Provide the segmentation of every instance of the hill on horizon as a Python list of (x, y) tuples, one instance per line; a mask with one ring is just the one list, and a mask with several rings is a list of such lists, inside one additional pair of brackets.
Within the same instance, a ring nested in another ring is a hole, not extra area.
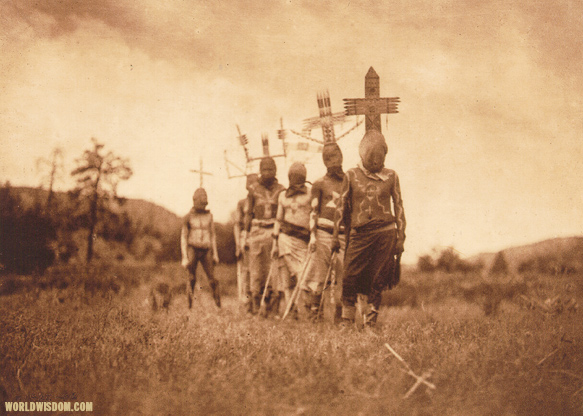
[[(106, 259), (133, 258), (138, 261), (151, 260), (167, 260), (178, 261), (180, 257), (180, 231), (182, 224), (182, 218), (169, 210), (155, 203), (140, 199), (123, 198), (123, 203), (114, 204), (112, 209), (118, 214), (127, 216), (131, 222), (131, 231), (135, 236), (131, 245), (124, 249), (122, 244), (112, 241), (105, 241), (100, 237), (96, 248), (97, 256)], [(22, 211), (45, 206), (48, 196), (48, 191), (40, 188), (10, 186), (10, 193), (20, 198)], [(235, 262), (234, 241), (231, 223), (215, 223), (220, 261), (230, 263)], [(67, 192), (55, 191), (53, 196), (57, 212), (68, 213), (68, 209), (72, 206)], [(86, 230), (75, 231), (74, 241), (82, 254), (86, 245), (84, 239), (80, 234), (86, 235)]]
[(508, 266), (508, 271), (513, 272), (521, 272), (538, 271), (550, 273), (569, 273), (583, 270), (583, 236), (574, 236), (572, 237), (560, 237), (544, 240), (530, 244), (510, 247), (497, 252), (489, 253), (483, 253), (470, 257), (468, 261), (475, 264), (481, 262), (484, 266), (484, 271), (489, 271), (492, 267), (497, 257), (501, 253)]
[[(466, 261), (473, 264), (483, 263), (485, 272), (490, 271), (497, 257), (502, 255), (506, 263), (509, 272), (517, 272), (540, 271), (554, 273), (566, 273), (583, 270), (583, 236), (553, 238), (525, 245), (509, 247), (498, 252), (486, 252), (468, 257)], [(180, 257), (179, 241), (182, 218), (169, 210), (155, 203), (141, 199), (128, 199), (115, 210), (120, 214), (126, 213), (132, 223), (132, 229), (139, 238), (136, 244), (147, 247), (133, 247), (134, 251), (142, 253), (147, 250), (155, 257), (176, 260)], [(231, 223), (216, 223), (217, 237), (221, 262), (234, 263), (234, 242)], [(46, 204), (48, 191), (40, 188), (24, 187), (10, 187), (11, 191), (18, 195), (25, 210)], [(59, 205), (66, 206), (70, 203), (66, 192), (56, 191), (54, 197)], [(103, 242), (99, 245), (103, 248), (112, 244)], [(78, 237), (77, 241), (82, 244), (83, 239)], [(142, 258), (145, 256), (139, 255), (134, 257)], [(106, 258), (115, 257), (107, 254)], [(415, 267), (411, 264), (404, 267)]]
[[(126, 212), (130, 217), (134, 223), (152, 227), (155, 232), (165, 233), (167, 230), (179, 227), (181, 223), (181, 217), (161, 206), (147, 200), (123, 198), (124, 202), (120, 204), (116, 210), (120, 213)], [(40, 188), (26, 187), (16, 187), (10, 187), (21, 199), (23, 203), (23, 209), (28, 209), (38, 205), (45, 205), (48, 195), (48, 191)], [(61, 191), (54, 191), (54, 199), (61, 204), (68, 204), (68, 196), (67, 192)]]

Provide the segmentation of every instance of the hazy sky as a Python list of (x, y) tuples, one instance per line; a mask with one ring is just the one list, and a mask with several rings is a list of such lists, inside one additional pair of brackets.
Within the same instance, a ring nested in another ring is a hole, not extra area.
[[(583, 1), (440, 1), (436, 0), (368, 1), (229, 1), (3, 0), (0, 6), (0, 181), (37, 187), (42, 175), (36, 168), (36, 159), (48, 156), (57, 145), (64, 148), (67, 173), (94, 136), (117, 154), (130, 159), (135, 175), (119, 188), (122, 195), (154, 201), (180, 215), (186, 214), (199, 178), (188, 170), (198, 167), (200, 155), (214, 176), (204, 180), (216, 219), (224, 222), (245, 192), (243, 180), (227, 180), (222, 151), (228, 149), (233, 160), (242, 161), (242, 152), (237, 143), (237, 123), (252, 142), (252, 153), (259, 155), (261, 133), (270, 134), (272, 154), (282, 149), (275, 135), (282, 116), (285, 128), (301, 131), (303, 119), (317, 115), (316, 92), (329, 89), (334, 113), (343, 110), (342, 99), (364, 96), (364, 75), (372, 65), (381, 78), (381, 96), (400, 96), (400, 112), (381, 119), (390, 148), (386, 165), (399, 172), (407, 220), (406, 260), (410, 262), (435, 247), (452, 245), (465, 255), (556, 237), (583, 234), (583, 70)], [(339, 141), (345, 155), (345, 168), (354, 167), (364, 126)], [(308, 159), (308, 180), (315, 180), (325, 172), (318, 154)], [(286, 166), (280, 161), (279, 180), (287, 185)], [(354, 118), (337, 127), (337, 135), (354, 125)], [(57, 186), (64, 191), (72, 185), (67, 179)], [(296, 153), (287, 161), (305, 158), (305, 154)]]

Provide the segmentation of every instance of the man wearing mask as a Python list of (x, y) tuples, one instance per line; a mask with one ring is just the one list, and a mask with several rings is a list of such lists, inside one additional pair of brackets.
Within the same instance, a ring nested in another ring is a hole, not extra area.
[[(336, 142), (324, 144), (322, 155), (324, 164), (327, 169), (327, 174), (313, 183), (311, 194), (310, 235), (309, 250), (312, 254), (306, 272), (306, 279), (302, 288), (305, 308), (310, 320), (316, 320), (322, 299), (322, 294), (330, 265), (332, 252), (331, 253), (332, 236), (334, 228), (334, 217), (339, 199), (343, 180), (345, 175), (342, 169), (343, 156), (340, 148)], [(341, 281), (342, 273), (342, 261), (344, 254), (344, 229), (342, 225), (339, 230), (340, 252), (336, 257), (334, 266), (337, 278)], [(339, 302), (336, 301), (335, 320), (340, 318), (341, 307)]]
[[(219, 282), (214, 277), (214, 264), (219, 262), (217, 249), (215, 228), (212, 214), (206, 208), (208, 201), (206, 191), (202, 188), (198, 188), (193, 195), (193, 206), (189, 213), (184, 217), (181, 233), (181, 242), (182, 264), (189, 272), (191, 276), (190, 281), (190, 289), (188, 296), (189, 308), (192, 308), (192, 297), (196, 281), (196, 269), (199, 262), (200, 262), (207, 276), (214, 300), (217, 307), (221, 307), (219, 288)], [(212, 250), (212, 260), (209, 258)]]
[[(247, 211), (245, 217), (245, 231), (242, 237), (242, 247), (248, 247), (250, 282), (250, 288), (252, 296), (253, 313), (258, 313), (262, 294), (271, 266), (270, 252), (272, 245), (272, 236), (276, 213), (279, 193), (286, 188), (277, 182), (276, 174), (277, 170), (274, 158), (266, 157), (261, 160), (259, 181), (251, 186), (247, 198)], [(266, 301), (270, 300), (269, 293), (266, 293)]]
[(310, 203), (310, 189), (306, 184), (306, 178), (307, 172), (305, 166), (298, 162), (294, 162), (289, 169), (289, 187), (279, 195), (276, 221), (273, 232), (272, 258), (276, 261), (279, 257), (281, 266), (276, 285), (277, 299), (274, 305), (278, 305), (281, 295), (285, 297), (286, 303), (290, 301), (292, 290), (300, 277), (305, 260), (310, 236), (309, 229)]
[[(252, 312), (252, 307), (250, 286), (248, 253), (242, 244), (242, 233), (244, 229), (245, 216), (248, 209), (247, 204), (247, 197), (238, 202), (235, 214), (234, 235), (236, 246), (236, 254), (238, 270), (237, 276), (238, 290), (238, 297), (244, 312)], [(258, 180), (258, 174), (249, 174), (246, 178), (246, 188), (248, 192), (251, 188)]]
[(391, 288), (397, 283), (394, 271), (396, 265), (395, 256), (403, 252), (404, 246), (406, 224), (398, 175), (394, 170), (383, 168), (388, 148), (384, 137), (378, 130), (368, 130), (359, 145), (360, 164), (355, 168), (348, 170), (343, 181), (339, 204), (336, 211), (332, 250), (340, 249), (339, 233), (343, 222), (347, 230), (347, 240), (342, 298), (342, 319), (354, 323), (357, 294), (368, 296), (368, 305), (365, 315), (365, 325), (373, 326), (376, 322), (381, 301), (382, 290), (387, 286)]

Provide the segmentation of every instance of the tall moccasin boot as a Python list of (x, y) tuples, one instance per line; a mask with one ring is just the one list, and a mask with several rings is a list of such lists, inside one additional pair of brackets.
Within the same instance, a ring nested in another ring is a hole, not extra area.
[(368, 310), (364, 316), (364, 325), (368, 327), (372, 327), (376, 326), (376, 324), (378, 316), (378, 311), (373, 304), (368, 304)]
[(283, 292), (277, 291), (273, 293), (270, 307), (270, 311), (273, 315), (278, 316), (280, 308), (281, 300), (283, 296)]
[(320, 294), (312, 293), (311, 296), (311, 318), (313, 322), (317, 321), (321, 318), (320, 305), (320, 304), (322, 300), (322, 295)]
[(192, 308), (193, 300), (193, 289), (192, 289), (190, 284), (188, 282), (186, 285), (187, 296), (188, 304), (188, 308), (190, 309)]
[(212, 295), (215, 303), (218, 308), (222, 307), (221, 306), (220, 294), (219, 287), (219, 282), (216, 280), (214, 280), (210, 282), (210, 286), (212, 291)]
[(252, 298), (252, 313), (255, 314), (255, 315), (259, 313), (260, 309), (261, 300), (262, 296), (259, 294), (254, 294)]
[(265, 292), (265, 296), (263, 308), (261, 308), (261, 304), (260, 303), (260, 308), (259, 315), (265, 318), (268, 316), (272, 309), (273, 305), (272, 301), (275, 295), (273, 291), (269, 288), (268, 287), (266, 294)]
[(302, 290), (301, 294), (301, 298), (303, 306), (303, 313), (304, 313), (307, 320), (311, 320), (311, 310), (312, 312), (311, 303), (311, 291), (307, 290)]
[(246, 296), (244, 304), (244, 311), (247, 313), (252, 314), (253, 312), (253, 307), (252, 296), (249, 292)]
[(355, 322), (356, 311), (356, 307), (352, 305), (351, 306), (347, 305), (343, 305), (342, 307), (341, 324), (344, 328), (345, 327), (353, 326)]
[(334, 323), (338, 323), (342, 321), (342, 305), (340, 304), (335, 304), (334, 319)]

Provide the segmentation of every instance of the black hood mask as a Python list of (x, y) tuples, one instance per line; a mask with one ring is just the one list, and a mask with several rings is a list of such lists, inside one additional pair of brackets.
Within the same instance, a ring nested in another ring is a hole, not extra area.
[(340, 148), (337, 143), (328, 143), (324, 145), (322, 153), (323, 161), (327, 169), (327, 175), (332, 178), (340, 180), (344, 179), (344, 173), (342, 168), (343, 156)]
[(296, 194), (303, 193), (307, 193), (307, 188), (305, 184), (307, 173), (305, 166), (302, 163), (296, 162), (291, 165), (288, 175), (289, 181), (289, 186), (286, 192), (286, 197), (290, 197)]
[(372, 173), (378, 173), (383, 169), (386, 155), (388, 151), (387, 145), (384, 137), (378, 130), (369, 130), (364, 136), (359, 146), (359, 153), (363, 167)]
[(208, 199), (207, 194), (204, 188), (199, 188), (194, 192), (193, 199), (193, 208), (198, 212), (206, 212), (206, 207), (208, 204)]
[(259, 183), (269, 189), (273, 184), (277, 182), (276, 175), (277, 171), (277, 167), (273, 158), (268, 157), (261, 160), (260, 165), (260, 174)]

